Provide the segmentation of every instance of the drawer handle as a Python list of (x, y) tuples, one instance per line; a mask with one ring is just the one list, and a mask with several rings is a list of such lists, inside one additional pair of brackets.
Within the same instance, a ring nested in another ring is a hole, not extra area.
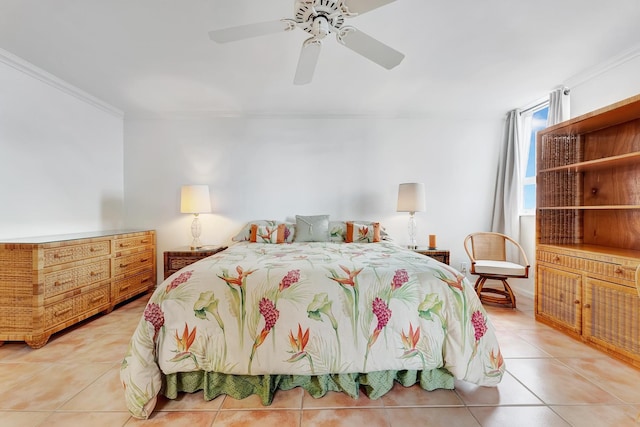
[(554, 258), (554, 262), (558, 262), (560, 261), (560, 257), (559, 256), (555, 256)]
[(69, 279), (69, 280), (62, 281), (58, 281), (54, 282), (54, 286), (60, 286), (68, 284), (73, 282), (74, 281), (73, 279)]
[(591, 305), (589, 304), (585, 304), (584, 307), (586, 309), (590, 309), (591, 307)]
[(143, 258), (145, 259), (140, 259), (141, 264), (142, 263), (145, 263), (149, 261), (149, 259), (147, 258)]
[(131, 264), (121, 264), (123, 263), (119, 264), (120, 269), (121, 268), (125, 268), (129, 266)]
[(91, 298), (90, 302), (93, 303), (95, 303), (101, 301), (103, 298), (103, 296), (98, 296)]
[(92, 271), (90, 274), (91, 277), (100, 276), (104, 273), (102, 272), (96, 272)]
[(142, 245), (143, 244), (147, 244), (151, 242), (147, 239), (143, 239), (145, 240), (141, 240)]
[(144, 283), (147, 282), (151, 280), (151, 278), (147, 276), (147, 277), (142, 278), (140, 283)]
[(574, 301), (574, 304), (577, 304), (575, 305), (580, 304), (580, 300), (575, 299), (577, 300)]
[(90, 252), (95, 252), (98, 250), (94, 248), (95, 247), (90, 247)]
[(120, 291), (126, 291), (129, 287), (129, 285), (124, 286), (120, 287)]
[(61, 254), (55, 253), (54, 256), (55, 260), (56, 259), (64, 258), (69, 257), (73, 255), (71, 253)]
[(73, 308), (68, 308), (63, 310), (54, 312), (54, 316), (58, 317), (63, 315), (71, 311), (72, 309)]
[(621, 274), (624, 273), (624, 269), (622, 267), (618, 267), (615, 269), (615, 273), (617, 274)]

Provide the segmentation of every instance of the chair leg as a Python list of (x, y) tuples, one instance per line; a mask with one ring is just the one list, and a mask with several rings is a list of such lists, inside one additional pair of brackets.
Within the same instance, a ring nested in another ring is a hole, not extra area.
[(504, 290), (491, 288), (484, 288), (484, 284), (488, 278), (481, 276), (476, 281), (474, 288), (482, 303), (493, 303), (503, 305), (509, 305), (515, 309), (516, 307), (516, 298), (506, 279), (500, 278), (493, 278), (502, 282)]
[(480, 289), (481, 290), (484, 283), (487, 279), (486, 277), (480, 276), (479, 276), (475, 283), (474, 288), (474, 289), (479, 296), (480, 294), (478, 289)]
[(506, 279), (503, 279), (502, 281), (504, 288), (505, 292), (509, 295), (506, 297), (508, 301), (510, 301), (511, 306), (515, 309), (516, 307), (516, 298), (514, 293), (513, 292)]

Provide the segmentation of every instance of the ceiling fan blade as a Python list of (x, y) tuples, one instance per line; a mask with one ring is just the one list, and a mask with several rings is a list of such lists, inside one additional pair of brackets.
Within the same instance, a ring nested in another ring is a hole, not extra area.
[(249, 24), (210, 31), (209, 34), (210, 39), (219, 43), (226, 43), (275, 33), (292, 29), (292, 23), (288, 20), (278, 20), (274, 21), (271, 21)]
[(310, 38), (303, 43), (294, 79), (294, 84), (299, 85), (309, 84), (312, 80), (322, 46), (321, 41), (315, 38)]
[(394, 49), (361, 31), (351, 27), (343, 27), (337, 37), (340, 42), (357, 53), (365, 57), (387, 69), (391, 69), (398, 65), (404, 58), (404, 54)]
[(391, 3), (397, 0), (345, 0), (345, 6), (348, 12), (358, 14), (362, 14), (390, 3)]

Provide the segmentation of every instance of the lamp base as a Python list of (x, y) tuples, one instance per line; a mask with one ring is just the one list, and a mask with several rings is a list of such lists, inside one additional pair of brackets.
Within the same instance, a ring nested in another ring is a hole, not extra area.
[(199, 249), (203, 246), (199, 238), (201, 234), (201, 226), (199, 221), (198, 214), (196, 213), (192, 222), (191, 229), (191, 233), (193, 238), (190, 246), (191, 250)]

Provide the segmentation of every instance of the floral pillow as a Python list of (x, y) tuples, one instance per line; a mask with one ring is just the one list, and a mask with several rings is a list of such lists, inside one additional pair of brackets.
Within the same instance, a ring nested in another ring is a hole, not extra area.
[(250, 239), (251, 242), (264, 243), (273, 243), (278, 244), (291, 242), (294, 234), (293, 227), (284, 223), (280, 223), (275, 226), (269, 225), (265, 225), (251, 224)]
[(381, 238), (380, 227), (380, 223), (378, 222), (369, 223), (365, 224), (349, 221), (346, 223), (345, 242), (350, 243), (367, 243), (380, 242)]
[(234, 241), (251, 241), (251, 229), (252, 225), (267, 226), (274, 228), (281, 224), (285, 224), (289, 229), (291, 233), (290, 239), (288, 241), (292, 241), (293, 236), (295, 229), (295, 224), (283, 222), (272, 220), (255, 220), (246, 224), (232, 239)]

